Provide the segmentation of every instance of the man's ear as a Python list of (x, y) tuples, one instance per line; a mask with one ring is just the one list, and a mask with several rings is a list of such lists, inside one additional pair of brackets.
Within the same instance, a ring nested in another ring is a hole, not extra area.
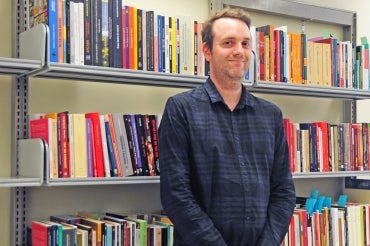
[(206, 42), (202, 43), (202, 49), (204, 56), (206, 60), (207, 61), (209, 62), (211, 58), (211, 51), (207, 44), (205, 43)]

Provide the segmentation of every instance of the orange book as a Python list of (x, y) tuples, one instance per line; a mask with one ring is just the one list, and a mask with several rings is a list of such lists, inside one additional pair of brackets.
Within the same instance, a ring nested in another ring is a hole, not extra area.
[(291, 83), (300, 84), (304, 83), (303, 82), (302, 73), (302, 52), (301, 43), (302, 45), (301, 38), (301, 34), (299, 33), (289, 33), (290, 37), (290, 59), (291, 69), (290, 67), (291, 75)]
[(113, 149), (114, 157), (116, 161), (116, 165), (117, 171), (118, 172), (113, 175), (114, 176), (122, 177), (122, 166), (119, 154), (117, 139), (115, 130), (114, 129), (113, 121), (113, 117), (111, 113), (109, 113), (105, 115), (105, 121), (108, 122), (109, 126), (109, 129), (111, 137)]

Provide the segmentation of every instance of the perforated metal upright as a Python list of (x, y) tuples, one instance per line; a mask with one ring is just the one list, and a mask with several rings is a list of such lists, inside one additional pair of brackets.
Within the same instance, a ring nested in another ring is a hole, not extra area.
[[(28, 77), (15, 77), (14, 76), (12, 86), (12, 146), (17, 146), (17, 140), (25, 138), (27, 133), (27, 122), (28, 100)], [(11, 245), (26, 245), (27, 222), (26, 224), (27, 212), (26, 208), (27, 200), (27, 188), (21, 187), (17, 187), (15, 188), (11, 188), (12, 210), (12, 215), (11, 236), (10, 241)], [(27, 26), (28, 17), (27, 4), (28, 0), (19, 0), (15, 1), (12, 1), (13, 5), (13, 21), (12, 19), (13, 27), (13, 57), (19, 57), (19, 33), (25, 30)], [(19, 165), (18, 161), (17, 148), (13, 147), (12, 150), (12, 176), (19, 176)]]

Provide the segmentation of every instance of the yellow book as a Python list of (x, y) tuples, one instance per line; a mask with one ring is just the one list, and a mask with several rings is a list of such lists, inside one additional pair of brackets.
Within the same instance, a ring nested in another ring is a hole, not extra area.
[[(86, 127), (86, 123), (85, 114), (80, 114), (74, 113), (70, 115), (70, 121), (72, 132), (72, 144), (70, 144), (71, 148), (71, 168), (74, 164), (74, 177), (79, 178), (88, 177), (87, 162), (87, 146)], [(73, 178), (72, 172), (71, 175)]]

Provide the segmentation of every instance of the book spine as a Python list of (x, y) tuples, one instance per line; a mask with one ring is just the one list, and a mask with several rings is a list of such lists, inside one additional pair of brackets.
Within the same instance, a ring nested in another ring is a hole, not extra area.
[(134, 141), (133, 129), (131, 121), (131, 116), (127, 114), (124, 114), (124, 120), (126, 129), (127, 139), (128, 137), (128, 142), (130, 153), (131, 160), (134, 174), (137, 175), (138, 169), (138, 164), (136, 151)]
[(87, 65), (92, 65), (92, 59), (93, 61), (92, 54), (92, 45), (93, 47), (92, 40), (92, 35), (91, 31), (92, 26), (91, 7), (91, 1), (93, 0), (85, 0), (84, 5), (84, 64)]
[(48, 21), (50, 40), (49, 39), (50, 47), (50, 62), (63, 62), (63, 57), (61, 52), (62, 50), (62, 34), (61, 30), (62, 26), (62, 3), (61, 5), (62, 0), (49, 0), (47, 4), (48, 6)]
[(118, 175), (116, 159), (116, 154), (115, 156), (114, 150), (112, 138), (109, 125), (109, 122), (106, 121), (105, 124), (105, 128), (107, 141), (108, 153), (110, 161), (111, 176), (113, 177), (117, 177)]
[(138, 137), (136, 119), (135, 114), (130, 114), (132, 131), (133, 144), (134, 144), (133, 146), (135, 150), (135, 160), (137, 167), (136, 166), (137, 174), (138, 175), (143, 175), (143, 167), (141, 157), (140, 149), (141, 147), (139, 143), (139, 139)]
[(93, 61), (93, 65), (100, 66), (102, 66), (102, 25), (102, 0), (92, 0), (91, 4), (92, 8), (92, 16), (91, 14), (92, 22), (92, 27), (93, 47), (93, 57), (92, 55)]
[(122, 63), (123, 41), (122, 30), (121, 26), (122, 20), (122, 10), (123, 12), (122, 4), (122, 0), (111, 0), (112, 4), (112, 42), (111, 55), (112, 57), (111, 62), (112, 60), (111, 67), (122, 68)]
[(95, 166), (94, 171), (94, 177), (103, 177), (105, 176), (104, 171), (104, 164), (102, 146), (101, 134), (100, 119), (99, 113), (95, 112), (91, 113), (86, 113), (85, 116), (86, 118), (90, 118), (92, 122), (93, 141), (94, 145), (94, 162)]
[(117, 174), (114, 175), (121, 177), (122, 177), (122, 167), (120, 158), (119, 154), (118, 145), (116, 134), (113, 123), (112, 114), (107, 114), (107, 118), (106, 119), (108, 123), (113, 147), (114, 154), (116, 162), (116, 168)]
[(102, 63), (101, 65), (105, 67), (109, 67), (110, 66), (109, 57), (109, 49), (110, 51), (109, 42), (109, 10), (108, 12), (109, 6), (109, 0), (101, 0), (101, 37), (102, 53), (101, 55), (102, 59)]
[(86, 130), (87, 148), (87, 167), (88, 177), (93, 177), (94, 175), (94, 165), (93, 142), (92, 123), (90, 118), (86, 118)]

